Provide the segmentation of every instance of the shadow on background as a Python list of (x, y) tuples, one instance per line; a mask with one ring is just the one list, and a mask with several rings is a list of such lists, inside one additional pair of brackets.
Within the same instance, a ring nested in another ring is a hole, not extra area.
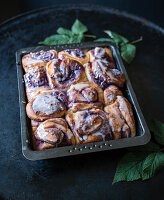
[[(80, 3), (86, 4), (84, 3), (91, 4), (97, 4), (114, 8), (121, 10), (123, 10), (136, 15), (141, 16), (163, 27), (164, 27), (164, 11), (163, 13), (164, 5), (164, 1), (162, 0), (133, 0), (107, 0), (84, 0)], [(0, 22), (2, 22), (7, 19), (11, 17), (19, 14), (23, 12), (25, 12), (42, 7), (43, 7), (62, 4), (75, 4), (79, 3), (79, 1), (75, 0), (27, 0), (17, 0), (11, 1), (8, 0), (1, 2), (0, 13)]]

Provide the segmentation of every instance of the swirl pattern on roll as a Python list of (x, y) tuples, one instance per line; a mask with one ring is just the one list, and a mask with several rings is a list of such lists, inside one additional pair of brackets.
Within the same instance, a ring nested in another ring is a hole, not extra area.
[(98, 107), (101, 108), (103, 107), (104, 102), (103, 91), (97, 84), (89, 82), (80, 82), (80, 83), (73, 85), (70, 88), (67, 92), (68, 97), (69, 107), (70, 107), (74, 104), (93, 104)]
[(106, 105), (104, 109), (104, 110), (107, 114), (111, 128), (112, 128), (112, 132), (114, 136), (114, 139), (132, 137), (136, 136), (136, 130), (134, 117), (132, 107), (128, 100), (124, 97), (122, 96), (122, 92), (120, 91), (118, 87), (111, 85), (113, 86), (109, 86), (104, 92), (104, 97)]
[(67, 49), (65, 50), (64, 50), (58, 53), (58, 58), (62, 60), (66, 58), (69, 58), (77, 61), (81, 63), (82, 64), (84, 64), (89, 61), (89, 59), (88, 54), (87, 54), (83, 51), (79, 49)]
[(74, 60), (66, 58), (66, 59), (61, 60), (59, 59), (55, 59), (49, 62), (46, 67), (47, 73), (48, 78), (50, 87), (53, 89), (53, 88), (58, 89), (67, 89), (73, 84), (75, 84), (82, 81), (86, 81), (87, 79), (85, 74), (84, 67), (78, 62)]
[(66, 106), (67, 99), (66, 95), (64, 91), (48, 90), (46, 90), (42, 92), (33, 97), (33, 99), (27, 104), (26, 109), (27, 114), (30, 119), (37, 121), (43, 121), (52, 118), (56, 117), (60, 117), (64, 115), (66, 111)]
[(54, 50), (45, 51), (41, 50), (42, 51), (27, 54), (23, 56), (22, 60), (22, 64), (24, 69), (26, 73), (35, 71), (39, 69), (45, 69), (46, 64), (51, 60), (57, 58), (57, 52)]
[(87, 52), (88, 58), (89, 56), (89, 61), (92, 62), (95, 60), (100, 60), (100, 59), (106, 64), (108, 68), (112, 69), (116, 68), (115, 66), (115, 62), (114, 62), (111, 50), (107, 48), (97, 47), (93, 49), (92, 49)]
[(82, 144), (91, 142), (95, 142), (108, 140), (112, 139), (111, 129), (110, 128), (107, 118), (105, 114), (102, 110), (94, 108), (90, 108), (92, 109), (79, 111), (71, 109), (69, 110), (68, 111), (66, 115), (66, 119), (71, 129), (75, 136), (76, 142), (76, 144)]
[(45, 89), (49, 88), (49, 86), (46, 73), (44, 69), (39, 69), (39, 70), (32, 72), (27, 73), (24, 75), (24, 79), (26, 88), (26, 92), (28, 100), (30, 100), (32, 97), (34, 93), (37, 89)]
[[(50, 147), (48, 148), (59, 146), (64, 146), (71, 145), (75, 144), (75, 138), (73, 134), (69, 128), (68, 127), (67, 123), (64, 119), (60, 118), (52, 118), (54, 119), (49, 119), (40, 124), (34, 133), (34, 136), (36, 140), (34, 148), (36, 149), (45, 148), (45, 146)], [(47, 145), (45, 144), (46, 142), (47, 144)]]
[(86, 64), (85, 65), (86, 74), (89, 81), (95, 82), (97, 84), (103, 89), (107, 88), (109, 85), (113, 84), (118, 86), (119, 87), (123, 87), (123, 86), (125, 82), (125, 78), (124, 74), (117, 69), (111, 69), (109, 68), (107, 63), (102, 60), (98, 59), (97, 59), (92, 62), (90, 62)]

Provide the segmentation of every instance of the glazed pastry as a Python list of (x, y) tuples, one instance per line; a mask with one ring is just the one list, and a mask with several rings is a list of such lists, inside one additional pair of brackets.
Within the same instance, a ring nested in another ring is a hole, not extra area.
[(68, 97), (69, 107), (73, 106), (71, 105), (76, 103), (78, 104), (82, 103), (83, 104), (93, 104), (98, 107), (101, 108), (103, 107), (104, 102), (103, 91), (97, 84), (90, 82), (80, 82), (80, 83), (73, 85), (70, 88), (67, 92)]
[(51, 60), (47, 65), (46, 67), (49, 84), (51, 88), (60, 89), (67, 89), (73, 84), (75, 84), (82, 81), (86, 81), (87, 79), (85, 74), (84, 67), (78, 62), (74, 60), (70, 59), (67, 58), (62, 60), (58, 59)]
[(24, 75), (24, 79), (26, 88), (26, 93), (28, 101), (29, 100), (31, 99), (35, 91), (39, 89), (45, 89), (49, 88), (46, 72), (45, 73), (44, 69), (40, 69), (38, 70), (33, 72), (27, 73)]
[(43, 142), (39, 140), (36, 139), (34, 135), (34, 132), (33, 134), (32, 141), (33, 145), (33, 149), (36, 150), (43, 150), (53, 148), (55, 147), (55, 145), (45, 142)]
[(75, 110), (71, 108), (67, 113), (66, 115), (66, 119), (71, 129), (75, 136), (76, 142), (76, 144), (81, 144), (93, 142), (103, 141), (112, 139), (111, 129), (110, 128), (108, 120), (105, 114), (102, 110), (93, 108), (88, 110), (78, 111)]
[(66, 97), (65, 92), (61, 91), (51, 90), (45, 90), (32, 98), (30, 102), (27, 104), (26, 109), (27, 114), (29, 118), (35, 121), (40, 121), (38, 122), (44, 121), (48, 119), (57, 117), (61, 117), (65, 114), (66, 110), (66, 108), (65, 104), (67, 98)]
[(121, 91), (117, 86), (112, 85), (110, 86), (106, 89), (104, 91), (104, 97), (105, 105), (109, 105), (115, 102), (117, 98), (117, 96), (123, 96), (122, 92)]
[(73, 145), (75, 144), (75, 138), (73, 134), (69, 128), (68, 127), (67, 123), (64, 119), (60, 118), (52, 118), (54, 119), (49, 119), (41, 123), (38, 127), (34, 133), (34, 136), (36, 140), (35, 143), (35, 149), (46, 148), (50, 148), (58, 146), (62, 146)]
[(68, 49), (64, 50), (58, 53), (58, 58), (62, 60), (65, 58), (69, 58), (77, 61), (81, 63), (82, 65), (89, 61), (89, 57), (88, 54), (87, 54), (83, 51), (79, 49)]
[(100, 59), (105, 63), (106, 63), (107, 66), (108, 64), (108, 68), (112, 69), (116, 68), (115, 65), (112, 54), (112, 51), (110, 49), (106, 48), (96, 47), (97, 48), (88, 51), (87, 54), (89, 58), (89, 61), (92, 62), (96, 59)]
[(38, 122), (33, 120), (31, 120), (32, 130), (32, 139), (33, 149), (36, 150), (42, 150), (52, 148), (56, 147), (54, 146), (56, 145), (52, 144), (38, 140), (36, 139), (34, 134), (38, 127), (42, 122)]
[(86, 74), (89, 81), (95, 82), (97, 84), (103, 89), (107, 88), (109, 85), (113, 84), (118, 86), (119, 87), (123, 87), (123, 86), (125, 82), (125, 77), (123, 73), (116, 69), (110, 69), (107, 64), (103, 60), (97, 59), (92, 62), (92, 63), (90, 62), (86, 64), (85, 65)]
[(132, 137), (136, 136), (136, 131), (135, 122), (131, 105), (126, 98), (122, 96), (122, 92), (115, 86), (111, 85), (113, 86), (109, 86), (104, 92), (104, 97), (106, 105), (106, 106), (104, 109), (104, 110), (107, 114), (108, 120), (109, 118), (109, 123), (112, 129), (112, 133), (113, 133), (115, 139), (123, 138)]
[(24, 55), (22, 59), (22, 64), (24, 69), (26, 73), (38, 70), (39, 69), (45, 69), (45, 67), (47, 63), (48, 62), (53, 59), (57, 58), (57, 52), (55, 50), (43, 51), (42, 49), (42, 51), (31, 53)]

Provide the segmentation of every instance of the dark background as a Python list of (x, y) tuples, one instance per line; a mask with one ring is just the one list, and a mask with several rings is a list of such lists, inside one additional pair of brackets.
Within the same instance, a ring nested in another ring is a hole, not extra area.
[(63, 4), (67, 4), (86, 3), (103, 5), (125, 11), (136, 15), (141, 16), (161, 26), (162, 27), (164, 27), (164, 1), (162, 0), (84, 0), (80, 1), (74, 0), (15, 0), (13, 1), (5, 0), (1, 1), (0, 12), (0, 22), (1, 22), (9, 18), (19, 14), (23, 12), (25, 12), (42, 7), (45, 7), (53, 5)]
[[(164, 192), (163, 188), (164, 172), (163, 168), (152, 179), (145, 181), (121, 182), (111, 186), (117, 163), (125, 152), (123, 149), (69, 157), (37, 161), (33, 162), (24, 158), (21, 152), (20, 123), (19, 118), (18, 94), (15, 61), (15, 51), (24, 47), (34, 46), (45, 37), (53, 34), (56, 29), (60, 26), (70, 28), (75, 19), (76, 13), (75, 7), (71, 10), (64, 6), (58, 10), (55, 8), (46, 10), (22, 17), (5, 25), (0, 27), (0, 54), (1, 66), (0, 89), (0, 175), (0, 200), (85, 200), (151, 200), (164, 200)], [(112, 30), (126, 36), (131, 41), (142, 35), (144, 39), (143, 42), (137, 44), (137, 54), (131, 66), (125, 65), (141, 108), (146, 119), (152, 118), (156, 118), (163, 121), (164, 117), (163, 106), (164, 99), (163, 90), (163, 79), (162, 74), (164, 63), (163, 55), (164, 49), (164, 34), (160, 29), (145, 25), (145, 21), (140, 22), (118, 14), (113, 14), (98, 7), (100, 9), (90, 7), (85, 11), (84, 7), (78, 8), (78, 18), (96, 35), (102, 38), (102, 31), (112, 26)], [(145, 0), (141, 1), (133, 0), (90, 1), (89, 0), (80, 2), (82, 3), (94, 3), (108, 6), (129, 12), (146, 18), (163, 27), (164, 27), (164, 14), (163, 10), (164, 4), (162, 0), (151, 1)], [(68, 3), (79, 3), (79, 1), (47, 0), (37, 1), (35, 0), (11, 1), (6, 0), (1, 2), (0, 11), (0, 22), (23, 12), (45, 6)]]

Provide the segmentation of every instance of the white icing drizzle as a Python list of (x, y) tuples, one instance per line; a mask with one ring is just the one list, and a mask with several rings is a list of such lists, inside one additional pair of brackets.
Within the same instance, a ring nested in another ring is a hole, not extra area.
[(34, 99), (33, 105), (32, 107), (34, 112), (37, 113), (35, 112), (39, 111), (46, 114), (47, 115), (53, 114), (54, 113), (60, 110), (60, 111), (64, 110), (64, 108), (59, 100), (55, 97), (50, 94), (46, 94), (44, 95), (38, 95), (35, 100)]
[(87, 140), (88, 139), (88, 135), (83, 135), (83, 140)]
[(48, 132), (44, 130), (44, 125), (42, 124), (41, 123), (37, 129), (37, 136), (38, 134), (39, 138), (43, 138), (41, 139), (46, 140), (47, 138), (46, 137), (48, 134)]
[(104, 48), (96, 47), (94, 51), (94, 56), (97, 58), (102, 58), (105, 54), (106, 52)]
[(96, 60), (95, 63), (95, 65), (92, 69), (96, 79), (100, 77), (103, 77), (104, 81), (106, 80), (107, 66), (104, 65), (101, 61), (102, 60)]
[[(70, 87), (70, 91), (72, 88), (79, 90), (83, 89), (85, 87), (91, 86), (87, 83), (81, 83), (79, 84), (73, 85)], [(69, 93), (69, 90), (68, 91)]]
[(120, 71), (116, 69), (112, 69), (113, 74), (118, 75), (122, 74), (121, 73)]
[(29, 59), (26, 63), (26, 65), (34, 64), (38, 63), (39, 64), (45, 62), (42, 60)]
[(92, 134), (94, 136), (100, 136), (104, 139), (102, 140), (105, 141), (105, 137), (106, 135), (100, 132), (97, 132)]

